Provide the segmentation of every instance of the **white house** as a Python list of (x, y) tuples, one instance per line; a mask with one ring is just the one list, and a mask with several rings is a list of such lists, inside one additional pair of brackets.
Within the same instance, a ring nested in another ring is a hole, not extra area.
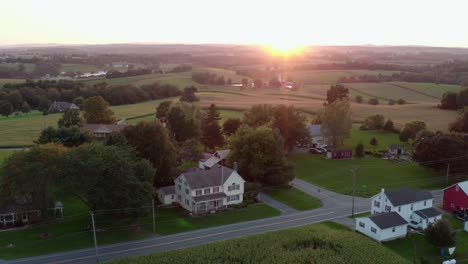
[(392, 144), (393, 145), (390, 145), (388, 149), (388, 153), (394, 155), (403, 155), (404, 153), (403, 147), (402, 149), (401, 146), (396, 145)]
[(323, 131), (322, 130), (321, 125), (308, 125), (307, 128), (309, 131), (312, 143), (319, 144), (327, 144), (327, 146), (329, 142), (328, 138), (323, 135)]
[(396, 212), (388, 212), (386, 213), (375, 214), (369, 217), (362, 217), (356, 218), (356, 222), (355, 227), (356, 231), (360, 232), (368, 236), (377, 241), (382, 242), (388, 241), (400, 238), (406, 237), (407, 232), (408, 222), (404, 219)]
[(158, 194), (160, 201), (164, 204), (169, 204), (173, 202), (179, 203), (182, 207), (195, 214), (206, 213), (220, 209), (226, 208), (227, 206), (242, 203), (243, 199), (245, 181), (236, 171), (221, 165), (217, 165), (208, 170), (196, 169), (192, 169), (179, 175), (175, 180), (175, 186), (169, 186), (174, 188), (174, 201), (170, 188), (166, 187), (159, 189)]
[[(372, 217), (379, 215), (389, 215), (389, 213), (396, 213), (408, 224), (405, 226), (414, 229), (426, 229), (430, 223), (434, 223), (442, 218), (443, 212), (438, 209), (433, 207), (433, 196), (429, 191), (423, 190), (413, 190), (406, 188), (401, 189), (387, 190), (383, 189), (371, 198), (371, 217), (359, 218), (360, 222), (364, 223), (372, 221)], [(356, 222), (356, 230), (361, 232), (379, 241), (387, 241), (401, 237), (401, 234), (398, 232), (399, 222), (395, 220), (394, 226), (387, 227), (392, 228), (392, 232), (387, 232), (387, 235), (380, 237), (376, 237), (376, 232), (364, 232), (366, 230)], [(397, 231), (393, 232), (393, 227), (395, 227)], [(406, 236), (406, 228), (404, 234)]]
[(169, 205), (175, 202), (176, 202), (175, 186), (173, 185), (171, 186), (161, 187), (158, 191), (158, 198), (160, 202), (164, 205)]
[(218, 164), (221, 165), (225, 165), (225, 160), (229, 153), (230, 153), (230, 149), (225, 149), (227, 150), (219, 150), (212, 154), (207, 158), (201, 159), (199, 161), (199, 168), (202, 169), (210, 169), (214, 166)]

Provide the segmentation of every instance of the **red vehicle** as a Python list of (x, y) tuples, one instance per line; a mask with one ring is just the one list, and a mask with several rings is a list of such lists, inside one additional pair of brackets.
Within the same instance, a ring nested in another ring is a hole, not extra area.
[(327, 152), (327, 158), (330, 159), (336, 160), (339, 159), (351, 159), (352, 157), (352, 149), (328, 149)]
[(443, 198), (443, 208), (448, 211), (453, 212), (458, 211), (462, 211), (468, 209), (468, 181), (464, 181), (453, 185), (443, 190), (444, 193)]

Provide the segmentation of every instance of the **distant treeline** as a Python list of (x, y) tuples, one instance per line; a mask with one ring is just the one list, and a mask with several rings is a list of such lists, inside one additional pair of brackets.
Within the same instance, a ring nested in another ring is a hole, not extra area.
[(173, 73), (184, 72), (191, 71), (192, 70), (192, 66), (191, 65), (181, 64), (183, 65), (179, 65), (175, 67), (170, 71), (168, 72)]
[(226, 80), (224, 76), (215, 74), (213, 73), (206, 72), (202, 73), (193, 73), (192, 76), (192, 80), (200, 84), (204, 84), (219, 85), (231, 84), (232, 80), (229, 78)]
[(292, 68), (292, 70), (301, 70), (299, 71), (306, 70), (389, 70), (404, 71), (413, 70), (412, 67), (403, 66), (395, 64), (382, 64), (374, 63), (360, 62), (355, 62), (338, 63), (318, 64), (307, 64), (297, 65)]
[(101, 96), (112, 105), (131, 104), (151, 100), (161, 99), (181, 95), (181, 90), (176, 86), (172, 85), (155, 83), (138, 87), (131, 85), (110, 86), (104, 82), (89, 86), (79, 82), (63, 80), (57, 81), (27, 81), (23, 83), (15, 84), (6, 84), (0, 91), (0, 101), (9, 101), (15, 111), (20, 111), (26, 103), (31, 109), (35, 109), (46, 112), (53, 101), (62, 101), (71, 102), (80, 105), (84, 99), (93, 96)]
[(0, 67), (0, 78), (19, 78), (26, 79), (39, 78), (47, 74), (54, 76), (58, 75), (60, 71), (60, 64), (40, 62), (35, 64), (35, 66), (32, 72), (26, 72), (24, 64), (19, 64), (15, 67)]

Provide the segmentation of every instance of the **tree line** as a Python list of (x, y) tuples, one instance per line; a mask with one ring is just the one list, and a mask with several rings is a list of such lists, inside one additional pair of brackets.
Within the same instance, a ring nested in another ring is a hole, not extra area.
[(224, 75), (218, 75), (214, 73), (204, 72), (200, 73), (193, 73), (192, 76), (192, 80), (200, 84), (220, 85), (224, 85), (226, 84), (230, 85), (233, 81), (229, 78), (225, 79)]
[(117, 85), (111, 86), (104, 82), (99, 83), (91, 86), (78, 82), (62, 80), (58, 81), (43, 81), (27, 81), (23, 83), (15, 84), (5, 84), (4, 88), (0, 91), (0, 105), (5, 105), (12, 110), (2, 114), (8, 115), (15, 111), (20, 111), (25, 108), (38, 110), (46, 113), (52, 102), (57, 101), (61, 101), (72, 102), (79, 106), (81, 105), (84, 99), (94, 96), (101, 96), (112, 105), (131, 104), (150, 100), (154, 100), (177, 96), (183, 94), (178, 87), (173, 85), (156, 83), (145, 85), (138, 87), (131, 85)]

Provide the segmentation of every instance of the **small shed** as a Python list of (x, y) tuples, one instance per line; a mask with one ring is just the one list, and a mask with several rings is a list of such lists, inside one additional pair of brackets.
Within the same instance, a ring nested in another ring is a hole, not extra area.
[(158, 198), (162, 205), (170, 205), (175, 202), (176, 202), (175, 187), (174, 185), (170, 186), (162, 187), (158, 190)]
[(335, 148), (333, 149), (328, 149), (327, 152), (327, 156), (326, 154), (327, 159), (337, 160), (340, 159), (351, 159), (352, 157), (352, 149), (347, 148), (341, 149)]
[(394, 144), (390, 145), (388, 149), (388, 153), (394, 155), (403, 155), (404, 153), (403, 147), (402, 149), (401, 146), (397, 145), (392, 145)]

